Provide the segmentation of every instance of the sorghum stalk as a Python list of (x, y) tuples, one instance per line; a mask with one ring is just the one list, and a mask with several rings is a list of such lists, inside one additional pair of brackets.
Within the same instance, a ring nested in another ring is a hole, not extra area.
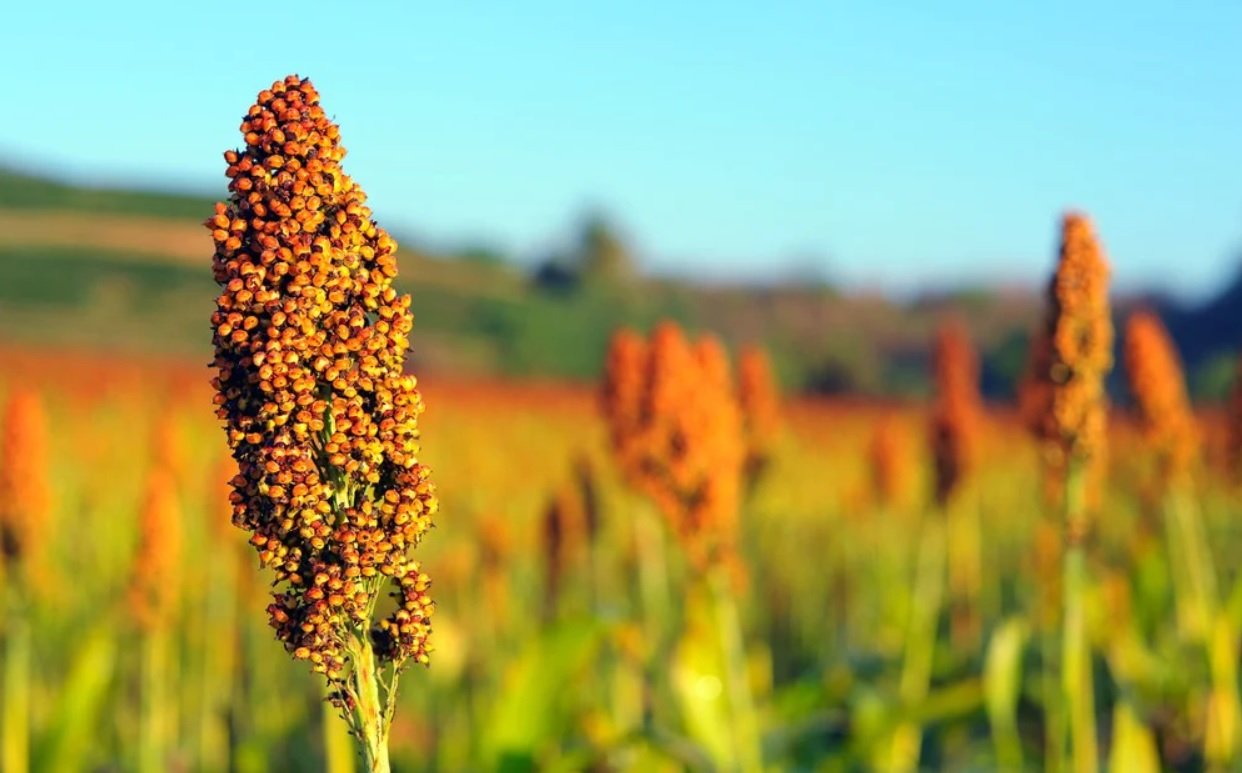
[[(1085, 614), (1087, 573), (1084, 543), (1088, 530), (1087, 507), (1090, 465), (1103, 452), (1107, 411), (1104, 378), (1112, 366), (1113, 333), (1108, 304), (1108, 269), (1088, 219), (1072, 212), (1063, 219), (1059, 262), (1049, 290), (1047, 314), (1043, 328), (1038, 332), (1023, 397), (1023, 411), (1034, 433), (1043, 444), (1045, 462), (1060, 475), (1063, 486), (1064, 597), (1061, 662), (1061, 690), (1069, 729), (1069, 768), (1078, 773), (1098, 767), (1090, 646), (1087, 638)], [(1057, 753), (1062, 744), (1054, 742), (1048, 752)]]
[[(1097, 769), (1098, 760), (1091, 653), (1086, 630), (1086, 610), (1087, 578), (1086, 558), (1081, 536), (1070, 534), (1064, 560), (1064, 605), (1062, 657), (1062, 688), (1069, 721), (1070, 756), (1067, 768), (1079, 773)], [(1087, 478), (1083, 460), (1070, 458), (1065, 485), (1065, 513), (1068, 524), (1081, 518), (1085, 507)]]
[[(945, 579), (945, 530), (943, 521), (937, 513), (925, 513), (920, 533), (919, 550), (911, 595), (910, 618), (908, 622), (899, 690), (903, 715), (915, 711), (926, 698), (929, 688)], [(894, 730), (887, 769), (896, 772), (918, 770), (922, 733), (922, 728), (916, 720), (903, 719)]]
[(4, 571), (4, 618), (2, 622), (4, 659), (3, 680), (3, 723), (0, 729), (0, 768), (6, 771), (26, 771), (29, 765), (29, 727), (31, 664), (31, 629), (29, 617), (31, 598), (47, 533), (50, 507), (47, 474), (47, 427), (42, 402), (36, 393), (18, 389), (9, 396), (4, 417), (3, 434), (0, 438), (0, 564)]
[(1145, 439), (1156, 458), (1170, 551), (1184, 570), (1172, 573), (1180, 611), (1191, 627), (1190, 634), (1202, 645), (1212, 682), (1210, 726), (1205, 736), (1205, 755), (1212, 764), (1222, 767), (1230, 765), (1235, 755), (1237, 726), (1242, 717), (1242, 701), (1239, 697), (1235, 667), (1229, 657), (1221, 658), (1219, 652), (1235, 650), (1236, 637), (1226, 616), (1221, 613), (1215, 566), (1191, 486), (1191, 473), (1198, 453), (1199, 433), (1187, 394), (1181, 364), (1175, 345), (1158, 317), (1143, 310), (1132, 315), (1127, 323), (1125, 343), (1126, 372)]
[[(946, 577), (946, 559), (954, 604), (951, 630), (955, 644), (977, 646), (981, 632), (978, 617), (978, 601), (981, 586), (978, 512), (961, 501), (960, 492), (975, 460), (980, 412), (977, 359), (964, 325), (954, 320), (939, 327), (932, 353), (937, 391), (928, 434), (934, 463), (935, 501), (938, 512), (924, 514), (917, 568), (911, 595), (911, 604), (900, 687), (903, 709), (909, 712), (925, 699), (929, 688)], [(894, 732), (890, 764), (891, 770), (912, 770), (918, 766), (922, 733), (919, 724), (905, 719)]]
[[(358, 740), (369, 771), (388, 771), (387, 736), (394, 708), (397, 676), (410, 662), (429, 663), (432, 605), (428, 578), (408, 555), (430, 527), (437, 506), (427, 468), (420, 464), (418, 418), (424, 408), (415, 378), (403, 372), (413, 322), (409, 295), (399, 295), (391, 285), (397, 273), (396, 244), (374, 221), (363, 192), (340, 167), (345, 151), (310, 82), (291, 75), (261, 92), (240, 126), (246, 147), (225, 153), (230, 195), (206, 222), (216, 246), (212, 270), (221, 289), (213, 316), (216, 402), (239, 473), (233, 480), (233, 523), (249, 532), (262, 565), (273, 570), (278, 589), (269, 608), (270, 622), (288, 651), (326, 679), (332, 700)], [(397, 609), (384, 620), (375, 621), (377, 601), (389, 588)]]

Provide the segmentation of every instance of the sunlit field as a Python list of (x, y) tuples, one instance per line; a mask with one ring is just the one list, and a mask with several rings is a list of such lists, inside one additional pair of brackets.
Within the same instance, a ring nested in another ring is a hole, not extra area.
[[(949, 769), (1041, 768), (1049, 756), (1050, 719), (1058, 710), (1060, 527), (1057, 504), (1047, 500), (1036, 448), (1008, 408), (985, 412), (982, 462), (948, 508), (934, 504), (926, 406), (858, 400), (785, 399), (770, 461), (742, 501), (734, 591), (743, 652), (723, 652), (715, 605), (655, 508), (620, 481), (593, 389), (582, 385), (425, 380), (424, 460), (434, 471), (442, 505), (435, 527), (418, 551), (436, 597), (433, 665), (406, 674), (390, 741), (395, 770), (733, 769), (744, 759), (737, 723), (754, 723), (765, 769), (839, 770), (888, 767), (902, 731), (916, 730), (922, 766)], [(167, 770), (350, 770), (354, 751), (306, 666), (289, 658), (266, 625), (267, 582), (241, 532), (228, 522), (224, 454), (204, 367), (194, 363), (7, 348), (0, 357), (0, 398), (33, 390), (46, 411), (47, 447), (24, 463), (41, 465), (50, 499), (40, 543), (31, 551), (29, 703), (31, 758), (38, 770), (131, 769), (152, 744)], [(1236, 632), (1242, 624), (1241, 538), (1216, 415), (1202, 421), (1207, 437), (1186, 496), (1171, 499), (1157, 487), (1142, 437), (1123, 413), (1113, 412), (1107, 475), (1089, 512), (1086, 625), (1096, 703), (1092, 720), (1103, 755), (1118, 771), (1161, 765), (1195, 770), (1236, 742)], [(167, 646), (152, 675), (134, 591), (149, 483), (158, 468), (172, 475), (173, 494), (156, 539), (170, 555), (159, 581), (173, 602), (159, 628)], [(929, 636), (910, 636), (929, 585), (944, 587)], [(902, 688), (911, 659), (927, 661), (926, 689)], [(925, 548), (932, 532), (945, 534), (942, 582)], [(1214, 600), (1204, 607), (1186, 579), (1198, 571), (1213, 588)], [(737, 682), (746, 686), (748, 705), (731, 701)], [(1212, 658), (1228, 663), (1228, 680), (1217, 677)], [(16, 682), (6, 671), (6, 711)]]

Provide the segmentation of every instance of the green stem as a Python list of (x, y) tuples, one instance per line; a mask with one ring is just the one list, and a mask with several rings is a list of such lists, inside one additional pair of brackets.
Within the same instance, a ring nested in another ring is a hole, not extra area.
[(1238, 724), (1242, 717), (1242, 702), (1238, 690), (1235, 657), (1237, 637), (1227, 616), (1221, 613), (1215, 568), (1200, 514), (1187, 491), (1175, 484), (1165, 495), (1165, 509), (1170, 541), (1170, 552), (1177, 551), (1185, 572), (1175, 574), (1179, 609), (1191, 610), (1183, 616), (1192, 621), (1191, 631), (1204, 648), (1211, 682), (1211, 707), (1208, 713), (1210, 726), (1205, 736), (1205, 756), (1213, 769), (1228, 769), (1236, 758)]
[(667, 660), (668, 649), (671, 645), (669, 638), (670, 599), (664, 535), (657, 515), (644, 506), (636, 514), (634, 525), (642, 611), (648, 655), (644, 670), (645, 682), (645, 700), (644, 723), (656, 724), (659, 701), (652, 693), (655, 686), (666, 682), (665, 675), (656, 672)]
[(29, 768), (29, 713), (31, 661), (31, 632), (24, 606), (18, 598), (19, 594), (15, 589), (9, 589), (9, 615), (5, 623), (4, 642), (3, 723), (3, 750), (1, 770), (23, 773)]
[(982, 551), (978, 508), (973, 498), (958, 494), (946, 508), (950, 534), (947, 551), (949, 576), (948, 580), (952, 595), (950, 623), (952, 648), (973, 658), (981, 647), (982, 632), (981, 619), (982, 571)]
[(1087, 577), (1085, 552), (1082, 542), (1085, 526), (1086, 466), (1083, 460), (1075, 458), (1070, 461), (1066, 477), (1065, 500), (1064, 615), (1062, 653), (1062, 685), (1064, 705), (1068, 707), (1070, 750), (1068, 769), (1078, 773), (1087, 773), (1098, 768), (1091, 655), (1086, 628), (1086, 608)]
[(144, 773), (162, 773), (166, 768), (167, 734), (166, 730), (169, 720), (167, 709), (167, 637), (164, 631), (153, 629), (144, 633), (142, 644), (142, 672), (139, 753), (139, 772)]
[(929, 689), (945, 580), (945, 531), (939, 512), (925, 515), (923, 533), (911, 597), (910, 617), (907, 630), (901, 677), (899, 687), (903, 718), (893, 732), (888, 769), (894, 771), (910, 771), (918, 768), (922, 735), (922, 725), (908, 716), (926, 700)]
[(1056, 628), (1051, 625), (1040, 634), (1042, 659), (1041, 680), (1041, 692), (1043, 701), (1045, 750), (1044, 757), (1046, 773), (1062, 773), (1065, 759), (1067, 726), (1062, 694), (1059, 682), (1059, 649), (1061, 643)]
[(717, 566), (710, 573), (709, 581), (715, 608), (714, 616), (725, 662), (727, 687), (729, 694), (736, 758), (742, 771), (753, 772), (763, 771), (762, 750), (758, 718), (750, 688), (749, 672), (739, 616), (724, 567)]
[(374, 654), (369, 638), (364, 631), (354, 636), (351, 645), (351, 654), (356, 705), (354, 711), (357, 727), (361, 737), (363, 755), (367, 773), (389, 773), (390, 769), (387, 744), (388, 740), (388, 713), (381, 702)]

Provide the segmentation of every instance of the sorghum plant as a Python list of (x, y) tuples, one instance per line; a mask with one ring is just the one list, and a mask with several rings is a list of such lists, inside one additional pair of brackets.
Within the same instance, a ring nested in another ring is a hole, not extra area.
[[(437, 505), (428, 469), (419, 462), (419, 416), (424, 409), (415, 378), (403, 372), (413, 322), (409, 298), (391, 286), (397, 273), (396, 243), (373, 220), (362, 190), (343, 170), (339, 127), (328, 119), (311, 82), (292, 75), (261, 92), (241, 124), (244, 148), (225, 153), (230, 196), (205, 223), (215, 241), (214, 276), (221, 289), (213, 316), (216, 402), (239, 473), (232, 480), (233, 523), (247, 531), (263, 565), (273, 571), (279, 588), (269, 609), (271, 624), (289, 652), (328, 680), (331, 699), (360, 741), (369, 770), (388, 770), (387, 735), (392, 719), (398, 676), (410, 662), (427, 663), (432, 606), (428, 578), (408, 554), (430, 527)], [(396, 609), (377, 621), (377, 604), (389, 587)]]
[(935, 468), (935, 490), (937, 501), (944, 505), (960, 487), (976, 458), (981, 417), (981, 401), (978, 384), (979, 374), (978, 360), (966, 330), (959, 321), (944, 323), (937, 331), (933, 355), (935, 376), (936, 396), (932, 411), (930, 436)]
[[(1036, 335), (1023, 412), (1044, 449), (1044, 459), (1063, 476), (1064, 600), (1061, 661), (1061, 699), (1068, 713), (1069, 767), (1075, 771), (1095, 770), (1098, 764), (1089, 647), (1085, 627), (1086, 570), (1084, 544), (1087, 529), (1086, 508), (1089, 464), (1104, 451), (1107, 414), (1104, 379), (1112, 366), (1113, 330), (1108, 301), (1108, 268), (1088, 218), (1073, 212), (1063, 218), (1058, 265), (1049, 288), (1045, 322)], [(1059, 721), (1049, 718), (1050, 753), (1060, 757), (1064, 748)]]
[(1202, 643), (1213, 686), (1208, 697), (1207, 726), (1204, 736), (1205, 755), (1215, 769), (1235, 767), (1238, 728), (1242, 723), (1242, 704), (1237, 687), (1236, 636), (1228, 615), (1222, 613), (1214, 560), (1191, 484), (1191, 474), (1199, 454), (1200, 434), (1187, 393), (1181, 363), (1176, 347), (1159, 318), (1149, 311), (1138, 311), (1127, 321), (1124, 354), (1127, 378), (1146, 443), (1156, 457), (1159, 491), (1168, 537), (1169, 554), (1181, 569), (1172, 573), (1179, 614), (1186, 630)]
[[(629, 483), (656, 503), (696, 573), (706, 580), (710, 593), (725, 671), (722, 682), (729, 688), (732, 725), (729, 764), (744, 770), (760, 770), (761, 758), (757, 720), (746, 679), (744, 647), (732, 587), (742, 575), (737, 552), (741, 480), (744, 452), (741, 421), (726, 352), (717, 340), (707, 336), (691, 344), (675, 324), (661, 323), (646, 341), (626, 330), (615, 335), (608, 355), (602, 391), (603, 410), (618, 463)], [(652, 549), (651, 542), (639, 549)]]

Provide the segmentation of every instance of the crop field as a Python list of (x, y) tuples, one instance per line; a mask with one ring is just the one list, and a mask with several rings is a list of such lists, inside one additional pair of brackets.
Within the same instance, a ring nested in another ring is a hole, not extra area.
[[(949, 769), (1040, 768), (1049, 754), (1050, 712), (1058, 710), (1059, 511), (1045, 500), (1036, 448), (1006, 408), (985, 413), (982, 463), (949, 508), (935, 505), (927, 409), (917, 404), (791, 399), (783, 401), (769, 463), (741, 503), (737, 545), (741, 571), (730, 593), (741, 649), (723, 652), (717, 615), (723, 615), (652, 504), (621, 481), (593, 389), (573, 386), (429, 379), (425, 384), (424, 460), (435, 472), (442, 512), (419, 552), (437, 601), (432, 665), (407, 673), (391, 733), (392, 764), (399, 770), (731, 769), (743, 759), (737, 723), (753, 728), (767, 769), (847, 770), (889, 766), (903, 732), (917, 734), (924, 766)], [(350, 770), (354, 754), (317, 681), (283, 651), (266, 624), (269, 578), (229, 520), (222, 448), (204, 368), (189, 362), (8, 348), (0, 355), (0, 395), (37, 394), (47, 442), (7, 451), (42, 478), (48, 498), (25, 614), (33, 631), (28, 689), (30, 754), (36, 770), (129, 769), (153, 745), (163, 770)], [(1236, 726), (1218, 725), (1237, 682), (1215, 679), (1212, 658), (1234, 663), (1242, 617), (1241, 532), (1217, 415), (1202, 418), (1207, 437), (1191, 495), (1173, 499), (1155, 485), (1142, 437), (1125, 415), (1116, 412), (1109, 433), (1109, 466), (1091, 511), (1085, 621), (1095, 705), (1091, 723), (1112, 769), (1203, 768), (1214, 744), (1235, 743)], [(148, 628), (135, 601), (142, 544), (155, 538), (165, 553), (157, 579), (169, 602), (160, 657), (151, 663)], [(1218, 593), (1206, 620), (1184, 578), (1201, 570)], [(168, 475), (158, 532), (142, 535), (153, 482)], [(929, 588), (943, 587), (943, 600), (924, 635), (910, 635)], [(923, 690), (907, 686), (912, 659), (927, 672)], [(1198, 534), (1180, 532), (1171, 508), (1183, 508)], [(929, 534), (944, 534), (944, 556), (928, 558)], [(750, 695), (742, 705), (729, 687), (739, 682)]]

